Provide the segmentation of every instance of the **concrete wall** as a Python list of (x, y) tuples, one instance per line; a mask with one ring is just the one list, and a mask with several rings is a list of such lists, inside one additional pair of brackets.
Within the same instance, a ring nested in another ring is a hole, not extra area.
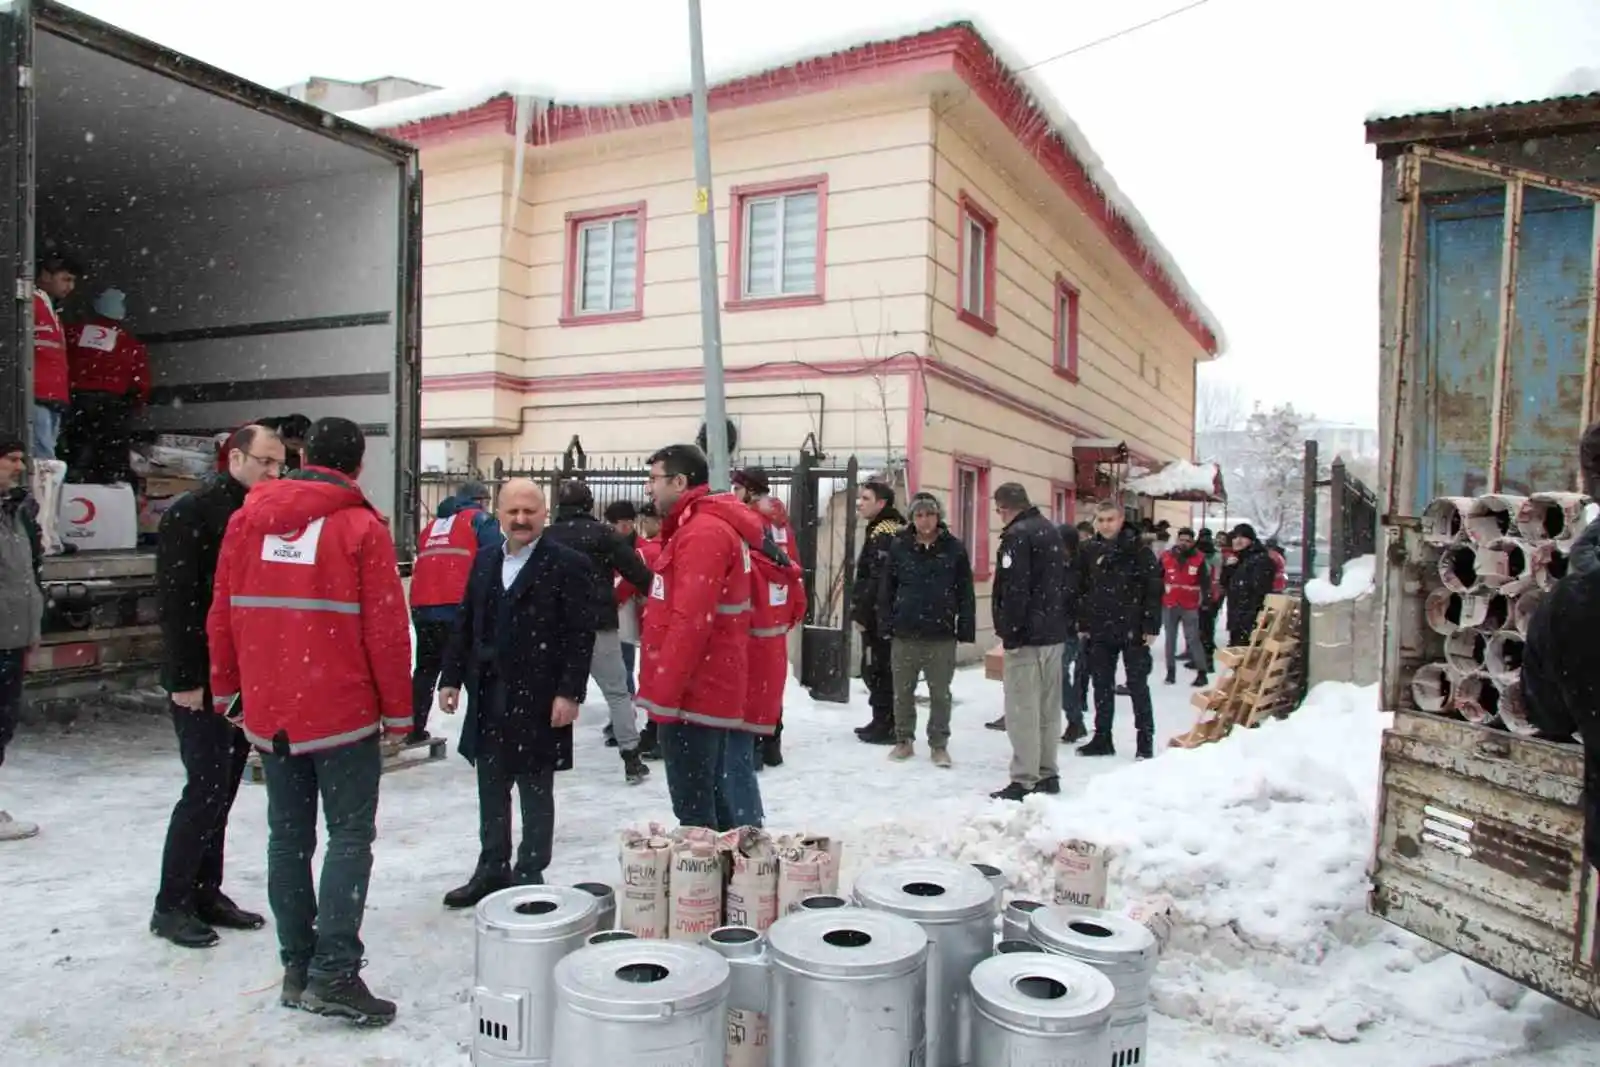
[(1356, 599), (1321, 605), (1310, 605), (1310, 646), (1307, 664), (1308, 684), (1313, 686), (1323, 681), (1337, 681), (1365, 685), (1378, 681), (1381, 619), (1380, 599), (1374, 594), (1369, 593)]

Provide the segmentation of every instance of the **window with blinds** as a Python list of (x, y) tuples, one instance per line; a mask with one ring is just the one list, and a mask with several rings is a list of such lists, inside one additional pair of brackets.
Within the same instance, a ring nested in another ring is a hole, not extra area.
[(634, 216), (618, 216), (611, 218), (582, 223), (577, 232), (578, 280), (574, 311), (577, 315), (609, 313), (635, 310), (638, 284), (638, 218)]
[(777, 297), (818, 293), (819, 195), (816, 189), (779, 195), (752, 197), (743, 201), (742, 296), (746, 298)]

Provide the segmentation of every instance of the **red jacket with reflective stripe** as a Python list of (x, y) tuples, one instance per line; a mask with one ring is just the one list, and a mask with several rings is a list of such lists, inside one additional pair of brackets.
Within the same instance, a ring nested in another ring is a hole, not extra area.
[[(746, 702), (746, 718), (748, 727), (760, 733), (771, 733), (781, 720), (783, 695), (789, 671), (788, 634), (805, 617), (806, 597), (800, 565), (785, 553), (785, 561), (782, 565), (764, 550), (752, 552), (752, 612), (748, 654), (748, 694)], [(781, 552), (774, 539), (767, 544)]]
[(413, 568), (410, 591), (412, 607), (449, 606), (461, 604), (471, 572), (478, 545), (478, 537), (475, 520), (481, 509), (465, 507), (448, 516), (431, 520), (422, 530), (419, 539), (419, 548)]
[(307, 467), (283, 479), (257, 484), (231, 519), (222, 545), (207, 626), (213, 695), (217, 711), (225, 711), (235, 695), (242, 694), (245, 733), (253, 745), (270, 751), (280, 734), (295, 753), (332, 749), (379, 733), (406, 734), (411, 728), (409, 619), (390, 532), (353, 481), (325, 468)]
[(1210, 580), (1205, 556), (1197, 549), (1191, 549), (1189, 554), (1181, 556), (1176, 548), (1162, 554), (1161, 561), (1163, 570), (1164, 590), (1162, 602), (1163, 607), (1174, 607), (1187, 610), (1198, 610)]
[(1274, 564), (1274, 576), (1272, 586), (1272, 593), (1279, 594), (1285, 592), (1287, 583), (1286, 574), (1286, 560), (1283, 554), (1277, 550), (1269, 549), (1268, 554)]
[(730, 494), (713, 495), (703, 486), (687, 490), (662, 522), (663, 545), (641, 623), (640, 665), (637, 701), (657, 723), (687, 722), (738, 729), (756, 729), (746, 718), (749, 630), (751, 623), (752, 553), (759, 550), (764, 531), (760, 516)]
[(33, 338), (34, 380), (34, 401), (68, 405), (70, 398), (69, 375), (65, 336), (61, 322), (49, 298), (41, 291), (36, 289), (33, 298), (34, 333)]
[(68, 328), (66, 336), (71, 389), (75, 392), (102, 392), (122, 396), (134, 396), (142, 403), (148, 403), (150, 396), (150, 372), (148, 352), (146, 346), (116, 320), (97, 316), (88, 323)]

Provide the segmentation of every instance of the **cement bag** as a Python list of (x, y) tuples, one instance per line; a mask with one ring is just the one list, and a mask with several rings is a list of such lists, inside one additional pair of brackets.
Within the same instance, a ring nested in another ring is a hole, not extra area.
[(667, 882), (668, 908), (667, 939), (697, 942), (721, 925), (723, 906), (723, 860), (717, 837), (712, 831), (695, 828), (681, 829), (672, 842)]
[(724, 850), (729, 858), (729, 874), (725, 898), (725, 925), (746, 926), (763, 932), (776, 920), (778, 913), (778, 852), (770, 837), (760, 829), (742, 828), (723, 835)]
[(779, 840), (778, 860), (777, 912), (780, 917), (798, 911), (802, 901), (812, 896), (837, 894), (839, 846), (828, 838), (802, 835), (792, 835)]
[(768, 1049), (769, 1040), (768, 1021), (765, 1015), (741, 1009), (729, 1009), (727, 1013), (727, 1044), (724, 1067), (767, 1067), (769, 1054)]
[(60, 533), (59, 509), (62, 489), (67, 472), (67, 464), (57, 460), (35, 459), (32, 464), (30, 479), (30, 491), (38, 505), (38, 519), (40, 527), (42, 547), (45, 555), (59, 555), (63, 549), (63, 542)]
[(619, 928), (646, 939), (664, 939), (667, 935), (668, 909), (668, 870), (671, 853), (671, 841), (651, 827), (649, 832), (631, 829), (623, 831), (620, 858), (622, 878), (618, 904)]
[(1170, 896), (1159, 895), (1134, 901), (1124, 908), (1123, 913), (1126, 917), (1145, 926), (1156, 940), (1158, 951), (1164, 953), (1173, 931), (1175, 901)]
[(1052, 862), (1054, 885), (1053, 903), (1096, 909), (1105, 909), (1108, 880), (1108, 868), (1111, 855), (1110, 850), (1095, 843), (1078, 839), (1069, 839), (1059, 844)]

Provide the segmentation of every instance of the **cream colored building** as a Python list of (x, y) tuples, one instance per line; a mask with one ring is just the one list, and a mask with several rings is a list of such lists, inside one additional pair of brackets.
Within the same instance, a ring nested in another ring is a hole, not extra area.
[[(999, 530), (988, 494), (1004, 480), (1022, 481), (1043, 509), (1065, 519), (1094, 488), (1094, 462), (1125, 442), (1136, 465), (1192, 458), (1196, 363), (1217, 355), (1220, 331), (1128, 204), (1118, 204), (1077, 136), (1026, 77), (1012, 74), (973, 27), (957, 24), (805, 61), (712, 88), (712, 156), (728, 404), (744, 453), (794, 454), (809, 433), (829, 455), (902, 470), (904, 483), (939, 494), (986, 578)], [(694, 436), (703, 416), (695, 198), (687, 97), (599, 108), (502, 96), (482, 101), (445, 90), (351, 115), (420, 145), (424, 172), (424, 435), (474, 440), (479, 463), (558, 453), (576, 433), (589, 453), (636, 454)]]

